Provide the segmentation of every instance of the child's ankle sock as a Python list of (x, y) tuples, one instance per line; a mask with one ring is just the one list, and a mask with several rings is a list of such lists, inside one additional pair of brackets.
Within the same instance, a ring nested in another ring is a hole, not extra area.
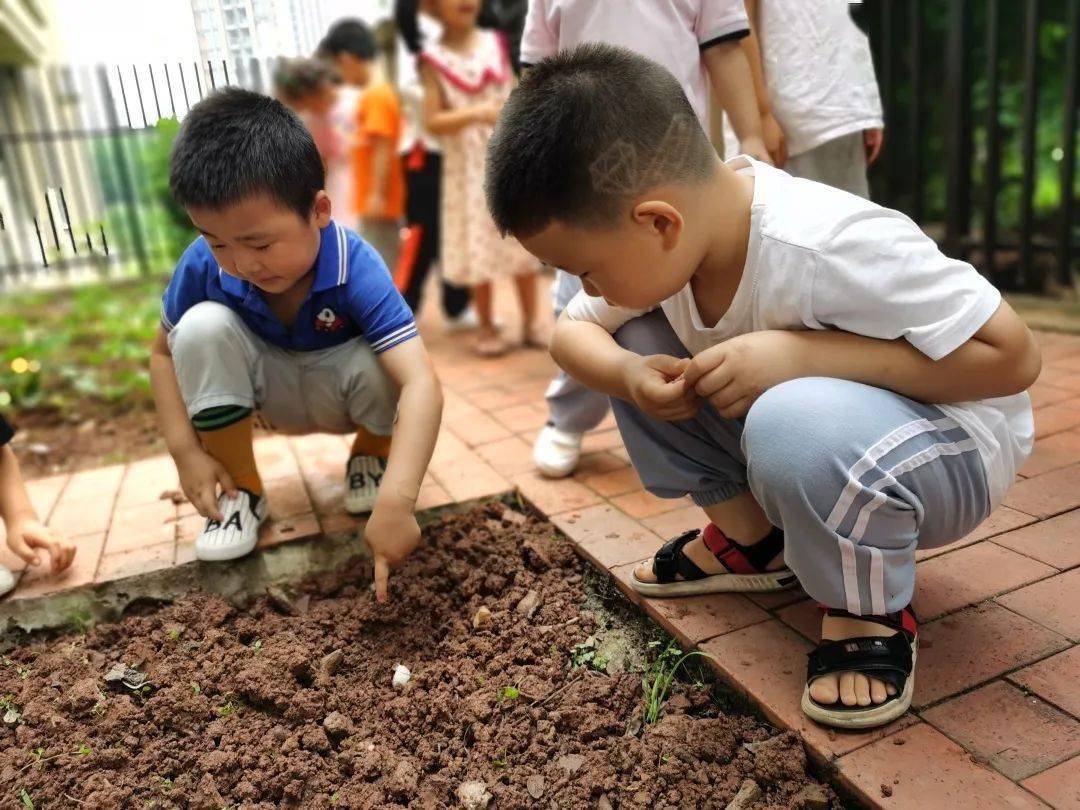
[(361, 455), (373, 456), (385, 459), (389, 456), (391, 436), (379, 436), (374, 434), (362, 427), (358, 427), (357, 432), (350, 453), (350, 457)]
[(232, 478), (236, 486), (247, 490), (258, 496), (263, 494), (263, 485), (256, 466), (253, 450), (253, 435), (254, 415), (252, 409), (239, 406), (220, 406), (201, 411), (192, 418), (192, 422), (207, 453), (220, 462)]

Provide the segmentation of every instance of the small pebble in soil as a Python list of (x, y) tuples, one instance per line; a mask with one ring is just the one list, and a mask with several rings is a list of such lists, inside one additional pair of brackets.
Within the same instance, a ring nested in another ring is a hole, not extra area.
[(395, 688), (404, 689), (411, 679), (411, 672), (405, 665), (397, 664), (393, 670), (392, 684)]
[(791, 806), (800, 810), (829, 810), (830, 804), (829, 792), (821, 784), (810, 784), (805, 786), (791, 798)]
[(481, 606), (476, 612), (473, 617), (472, 623), (475, 630), (484, 629), (491, 626), (492, 622), (492, 614), (489, 608), (485, 606)]
[(893, 796), (893, 791), (892, 787), (886, 784), (883, 784), (880, 786), (880, 790), (882, 797), (887, 798)]
[(540, 594), (535, 590), (529, 590), (525, 596), (517, 603), (515, 610), (518, 614), (530, 619), (541, 604)]
[(320, 673), (330, 676), (336, 673), (344, 659), (344, 652), (340, 649), (335, 649), (323, 657), (320, 662)]
[(288, 615), (296, 615), (296, 609), (292, 599), (280, 588), (276, 586), (269, 586), (266, 590), (267, 596), (272, 606), (281, 613)]
[(742, 783), (739, 790), (731, 801), (727, 805), (725, 810), (746, 810), (751, 807), (761, 799), (762, 795), (762, 791), (759, 785), (753, 779), (745, 779)]
[(606, 794), (601, 794), (597, 802), (596, 810), (612, 810), (612, 805), (610, 800)]
[(461, 784), (457, 789), (456, 794), (462, 806), (469, 810), (484, 810), (489, 804), (493, 795), (487, 791), (486, 784), (481, 781), (469, 781)]
[(545, 781), (543, 776), (539, 774), (534, 774), (529, 776), (526, 782), (526, 790), (533, 799), (539, 799), (543, 796), (545, 789)]
[(354, 730), (354, 724), (349, 718), (340, 712), (334, 711), (327, 715), (324, 719), (322, 724), (328, 735), (336, 741), (338, 741), (350, 735)]
[(568, 754), (559, 758), (558, 765), (566, 771), (568, 775), (572, 775), (579, 770), (584, 762), (584, 757), (580, 754)]

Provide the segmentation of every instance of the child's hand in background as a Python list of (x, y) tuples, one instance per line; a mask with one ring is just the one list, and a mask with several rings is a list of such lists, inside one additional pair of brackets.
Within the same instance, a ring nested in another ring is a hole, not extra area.
[(420, 544), (421, 532), (412, 508), (404, 501), (377, 503), (364, 530), (364, 538), (374, 557), (374, 576), (377, 602), (388, 602), (388, 580), (390, 568), (399, 566)]
[(7, 542), (10, 549), (28, 564), (36, 566), (43, 565), (40, 550), (46, 550), (50, 557), (50, 570), (54, 575), (70, 567), (76, 552), (75, 546), (61, 538), (33, 517), (21, 518), (17, 518), (7, 523)]
[(690, 360), (684, 373), (685, 382), (700, 396), (706, 399), (726, 418), (738, 418), (746, 415), (755, 401), (768, 389), (785, 381), (803, 376), (801, 357), (802, 343), (796, 333), (773, 330), (744, 334), (706, 349)]
[(785, 134), (771, 111), (762, 115), (762, 133), (764, 144), (775, 166), (782, 169), (788, 158)]
[(664, 355), (638, 356), (634, 354), (628, 361), (624, 369), (624, 379), (627, 390), (633, 402), (650, 417), (666, 421), (678, 421), (691, 418), (696, 414), (702, 402), (682, 376), (690, 360)]
[(877, 128), (863, 130), (863, 136), (867, 166), (872, 166), (877, 159), (883, 146), (884, 135), (883, 129)]

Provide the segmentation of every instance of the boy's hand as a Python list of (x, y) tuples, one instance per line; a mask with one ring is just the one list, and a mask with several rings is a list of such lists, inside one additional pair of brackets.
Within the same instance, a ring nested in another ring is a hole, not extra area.
[(796, 334), (780, 330), (773, 330), (744, 334), (708, 348), (691, 359), (684, 373), (685, 382), (700, 396), (706, 399), (726, 418), (738, 418), (746, 415), (755, 401), (768, 389), (785, 381), (803, 376), (802, 343)]
[(195, 447), (174, 457), (179, 474), (181, 489), (202, 517), (224, 520), (218, 505), (219, 487), (231, 497), (237, 495), (237, 489), (231, 477), (222, 464), (207, 453), (200, 447)]
[(692, 418), (698, 411), (701, 401), (682, 376), (690, 361), (665, 355), (638, 356), (632, 354), (624, 368), (624, 379), (626, 388), (633, 402), (650, 417), (666, 421), (678, 421)]
[(384, 603), (388, 601), (388, 579), (390, 568), (399, 566), (420, 545), (421, 531), (411, 507), (403, 501), (377, 503), (365, 528), (365, 539), (374, 556), (374, 577), (377, 602)]
[(755, 159), (773, 166), (773, 161), (771, 157), (764, 141), (761, 137), (754, 136), (749, 138), (743, 139), (740, 143), (740, 153), (748, 155)]
[(884, 136), (883, 129), (879, 128), (863, 130), (863, 137), (867, 167), (872, 166), (877, 159), (883, 146)]
[(51, 572), (55, 574), (67, 569), (71, 564), (76, 552), (75, 546), (65, 541), (34, 518), (29, 517), (24, 519), (16, 519), (8, 524), (7, 540), (9, 548), (29, 565), (39, 566), (43, 563), (37, 550), (45, 549), (49, 554), (51, 562)]
[(491, 103), (477, 106), (475, 115), (478, 123), (493, 125), (495, 124), (501, 110), (501, 106), (497, 104)]
[(787, 151), (786, 138), (781, 127), (771, 111), (762, 115), (762, 131), (764, 144), (775, 166), (781, 168), (786, 164), (788, 156)]

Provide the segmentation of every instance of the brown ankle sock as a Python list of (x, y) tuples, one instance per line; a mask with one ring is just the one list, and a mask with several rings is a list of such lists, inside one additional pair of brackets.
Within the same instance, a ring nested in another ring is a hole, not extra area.
[[(201, 413), (195, 417), (196, 428), (204, 449), (224, 466), (236, 485), (260, 496), (264, 491), (262, 482), (256, 467), (253, 450), (253, 436), (254, 414), (250, 411), (238, 419), (222, 426), (209, 429), (199, 429)], [(206, 424), (204, 419), (201, 424)]]
[(360, 455), (374, 456), (384, 459), (388, 458), (392, 436), (379, 436), (372, 433), (363, 427), (358, 427), (356, 435), (350, 453), (350, 457)]

